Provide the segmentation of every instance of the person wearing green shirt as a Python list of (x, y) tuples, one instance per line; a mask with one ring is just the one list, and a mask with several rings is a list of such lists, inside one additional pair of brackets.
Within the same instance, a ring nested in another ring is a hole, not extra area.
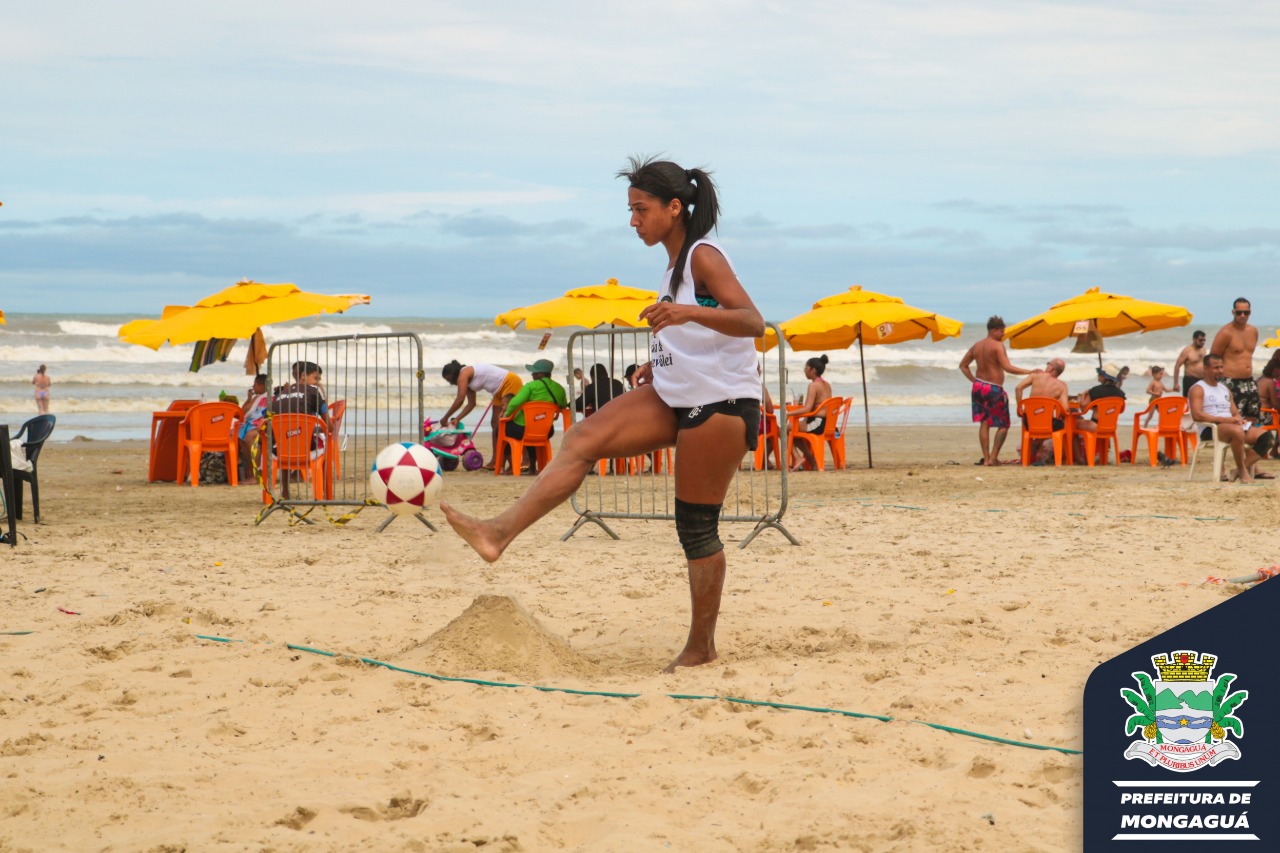
[[(506, 435), (513, 438), (522, 438), (524, 434), (524, 414), (519, 410), (525, 402), (551, 402), (561, 409), (568, 406), (567, 393), (562, 385), (550, 378), (554, 365), (549, 359), (540, 359), (525, 367), (532, 374), (533, 380), (524, 384), (508, 404), (505, 414), (506, 418), (513, 418), (506, 426)], [(536, 472), (536, 448), (525, 448), (526, 468)], [(549, 434), (554, 435), (554, 426)]]

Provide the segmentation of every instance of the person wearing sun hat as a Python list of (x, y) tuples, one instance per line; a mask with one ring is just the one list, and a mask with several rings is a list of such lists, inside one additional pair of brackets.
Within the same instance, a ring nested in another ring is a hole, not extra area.
[[(550, 378), (555, 365), (549, 359), (539, 359), (525, 366), (532, 376), (532, 381), (524, 384), (507, 405), (504, 416), (513, 419), (506, 424), (506, 435), (513, 438), (521, 438), (524, 434), (524, 414), (519, 410), (525, 402), (552, 402), (560, 408), (566, 408), (568, 404), (566, 391), (561, 384)], [(526, 448), (526, 464), (531, 469), (536, 469), (536, 449)], [(549, 434), (554, 435), (554, 426)]]
[(1099, 384), (1091, 388), (1082, 395), (1080, 402), (1081, 410), (1085, 409), (1093, 401), (1110, 397), (1125, 399), (1126, 395), (1117, 382), (1119, 371), (1114, 364), (1108, 363), (1096, 369)]

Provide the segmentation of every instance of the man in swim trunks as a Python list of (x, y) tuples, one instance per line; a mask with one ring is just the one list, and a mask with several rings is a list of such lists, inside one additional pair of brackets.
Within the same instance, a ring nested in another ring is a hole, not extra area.
[(1233, 320), (1218, 331), (1209, 352), (1222, 358), (1225, 383), (1241, 416), (1250, 422), (1257, 423), (1261, 420), (1260, 400), (1252, 368), (1253, 354), (1258, 342), (1258, 329), (1250, 324), (1251, 306), (1250, 301), (1242, 297), (1235, 300), (1232, 311)]
[[(1007, 393), (1002, 388), (1006, 373), (1029, 375), (1040, 371), (1015, 367), (1009, 361), (1003, 343), (1005, 324), (1001, 316), (992, 316), (987, 323), (988, 335), (967, 351), (960, 364), (960, 371), (972, 383), (971, 400), (973, 421), (980, 423), (979, 438), (984, 458), (975, 464), (992, 466), (1000, 465), (999, 454), (1010, 426), (1010, 416)], [(992, 426), (997, 429), (993, 441), (990, 432)], [(976, 360), (976, 372), (969, 368)]]
[(1185, 370), (1181, 380), (1181, 395), (1187, 397), (1190, 387), (1204, 377), (1203, 357), (1206, 353), (1206, 333), (1202, 330), (1196, 330), (1193, 334), (1192, 343), (1182, 350), (1176, 360), (1173, 375), (1173, 380), (1175, 389), (1179, 387), (1179, 373)]

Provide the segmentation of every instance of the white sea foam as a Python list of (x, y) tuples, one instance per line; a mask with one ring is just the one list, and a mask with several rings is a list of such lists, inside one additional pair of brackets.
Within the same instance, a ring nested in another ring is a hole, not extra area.
[[(188, 372), (193, 346), (164, 346), (156, 351), (118, 341), (117, 330), (130, 316), (64, 315), (10, 315), (8, 325), (0, 328), (0, 411), (12, 421), (34, 414), (31, 378), (37, 364), (47, 364), (53, 383), (53, 412), (67, 415), (80, 435), (120, 438), (122, 433), (146, 435), (152, 411), (165, 408), (174, 397), (215, 399), (220, 390), (243, 396), (248, 382), (243, 370), (244, 344), (238, 344), (227, 362)], [(827, 377), (838, 394), (853, 397), (861, 408), (864, 364), (873, 423), (968, 423), (969, 387), (957, 367), (966, 350), (986, 333), (982, 323), (970, 323), (960, 338), (868, 347), (828, 351)], [(555, 329), (546, 350), (537, 349), (544, 332), (495, 326), (490, 319), (375, 318), (358, 311), (267, 327), (264, 332), (268, 344), (300, 339), (408, 333), (416, 336), (422, 347), (426, 414), (438, 414), (452, 402), (455, 390), (441, 379), (440, 367), (454, 358), (465, 364), (492, 363), (526, 376), (524, 365), (541, 356), (556, 362), (558, 379), (568, 365), (566, 347), (575, 329)], [(1143, 373), (1154, 363), (1170, 369), (1195, 327), (1214, 333), (1220, 324), (1198, 324), (1192, 327), (1106, 339), (1103, 361), (1131, 367), (1130, 396), (1145, 399)], [(355, 370), (355, 364), (325, 363), (325, 378), (331, 399), (360, 392), (397, 395), (405, 392), (405, 376)], [(1049, 358), (1063, 357), (1069, 365), (1064, 377), (1073, 393), (1094, 385), (1097, 355), (1072, 354), (1070, 340), (1044, 349), (1008, 351), (1013, 364), (1040, 368)], [(787, 351), (786, 397), (804, 392), (803, 365), (815, 353)], [(643, 342), (630, 339), (614, 356), (614, 370), (646, 356)], [(315, 350), (277, 348), (277, 365), (314, 354)], [(364, 360), (385, 361), (377, 338), (362, 342)], [(608, 363), (609, 342), (598, 338), (589, 360)], [(1011, 394), (1020, 377), (1010, 376), (1005, 384)], [(483, 393), (478, 405), (482, 408), (489, 402)], [(1256, 360), (1270, 354), (1259, 349)]]

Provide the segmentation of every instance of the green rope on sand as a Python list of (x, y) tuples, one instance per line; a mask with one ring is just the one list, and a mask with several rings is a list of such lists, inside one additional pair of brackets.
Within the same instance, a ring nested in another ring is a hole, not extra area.
[[(765, 701), (726, 696), (669, 693), (664, 695), (671, 699), (697, 701), (719, 701), (767, 708), (833, 714), (853, 718), (872, 719), (884, 722), (907, 722), (921, 725), (947, 732), (1018, 747), (1057, 752), (1068, 755), (1083, 755), (1080, 750), (1008, 739), (935, 723), (915, 720), (902, 720), (893, 717), (831, 708)], [(462, 677), (453, 677), (414, 670), (366, 657), (353, 656), (362, 663), (398, 672), (445, 682), (455, 682), (490, 687), (515, 688), (531, 688), (538, 691), (613, 698), (640, 698), (641, 693), (588, 690), (485, 680)], [(286, 644), (287, 649), (310, 653), (332, 658), (341, 656), (337, 653), (295, 644)], [(226, 643), (243, 641), (208, 635), (196, 635), (197, 638)]]

